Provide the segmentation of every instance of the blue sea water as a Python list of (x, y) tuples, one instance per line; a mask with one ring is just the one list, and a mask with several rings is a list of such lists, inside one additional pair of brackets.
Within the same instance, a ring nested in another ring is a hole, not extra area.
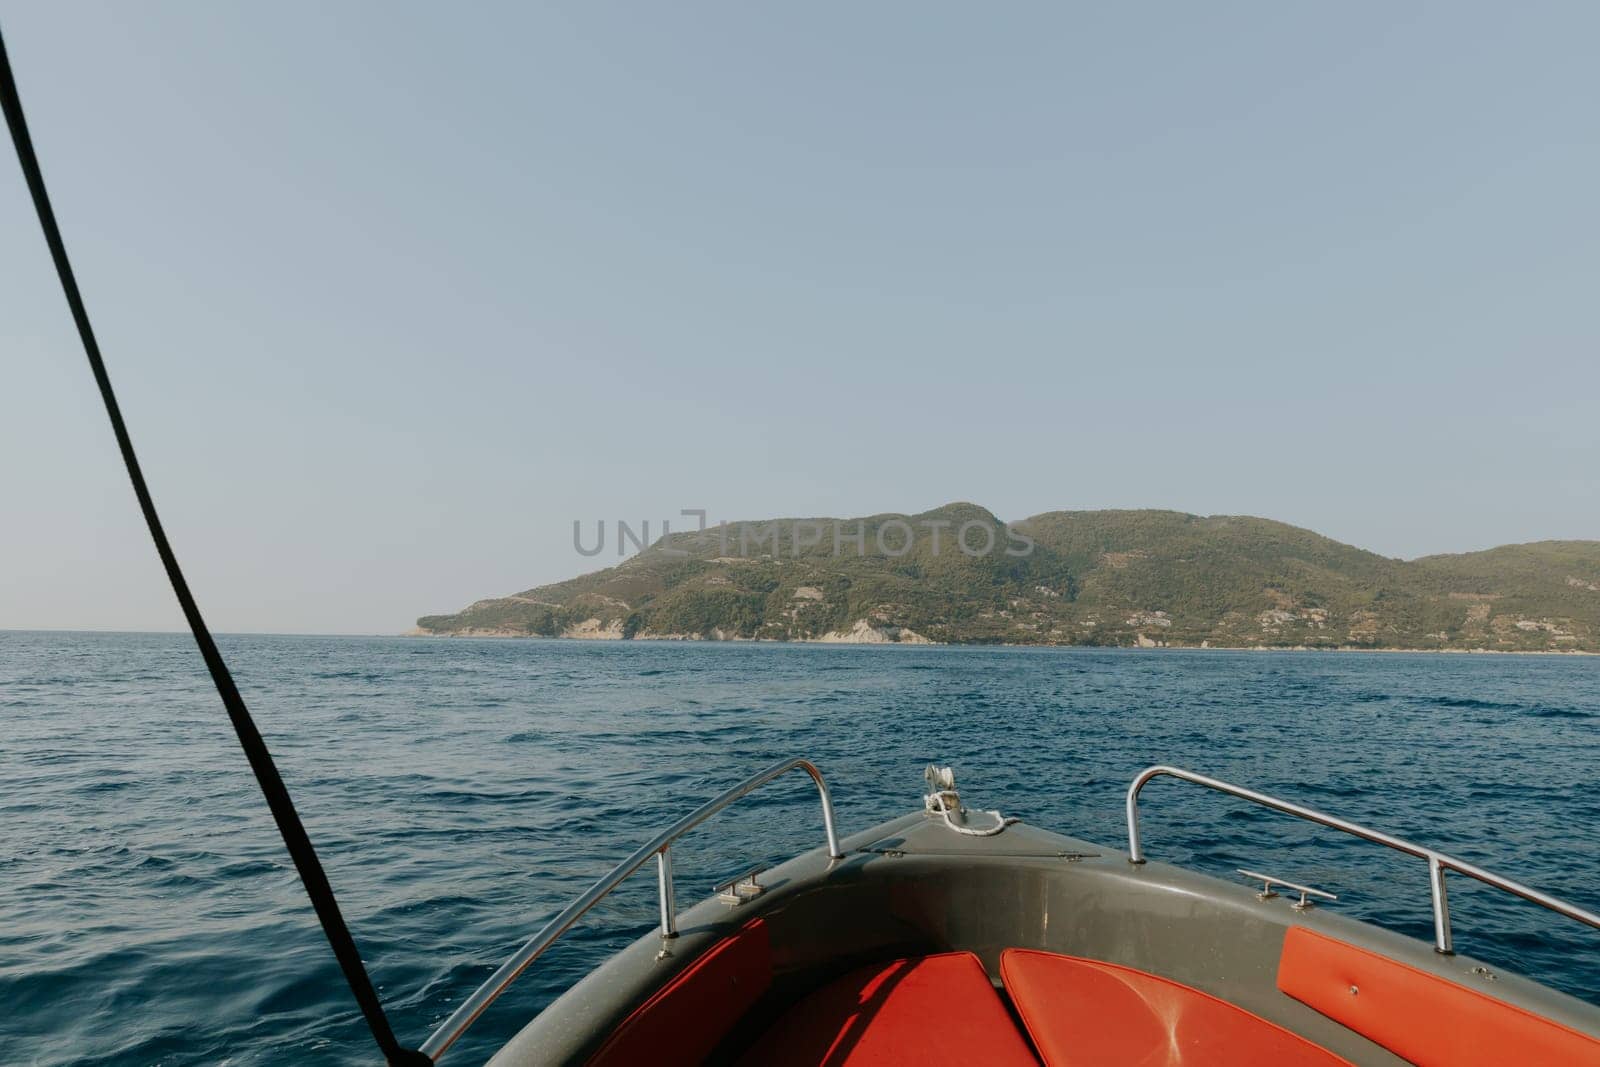
[[(799, 646), (240, 636), (221, 641), (319, 850), (398, 1031), (416, 1043), (539, 924), (665, 822), (772, 760), (806, 754), (828, 774), (844, 832), (920, 806), (921, 768), (932, 759), (955, 764), (966, 800), (1114, 847), (1123, 844), (1122, 791), (1141, 766), (1168, 761), (1252, 785), (1430, 844), (1600, 911), (1600, 661), (1592, 658)], [(373, 1049), (189, 639), (165, 635), (0, 633), (0, 1045), (9, 1064), (369, 1063)], [(1233, 877), (1234, 867), (1264, 869), (1338, 893), (1337, 909), (1430, 938), (1426, 871), (1419, 862), (1168, 780), (1146, 789), (1142, 820), (1149, 855)], [(1459, 878), (1451, 888), (1458, 948), (1600, 1003), (1600, 934)], [(653, 881), (642, 874), (580, 924), (501, 999), (445, 1062), (479, 1063), (541, 1006), (653, 922)], [(698, 898), (720, 876), (821, 843), (814, 791), (801, 775), (749, 798), (685, 840), (677, 854), (680, 902)]]

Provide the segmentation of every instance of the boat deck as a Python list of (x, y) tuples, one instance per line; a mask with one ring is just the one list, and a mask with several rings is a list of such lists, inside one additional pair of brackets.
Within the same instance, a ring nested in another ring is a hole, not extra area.
[(587, 977), (531, 1023), (494, 1058), (496, 1065), (567, 1063), (904, 1063), (935, 1056), (942, 1063), (1369, 1064), (1600, 1063), (1600, 1009), (1522, 978), (1343, 916), (1326, 907), (1298, 910), (1283, 895), (1262, 900), (1254, 889), (1155, 862), (1130, 864), (1128, 854), (1018, 823), (989, 838), (954, 834), (938, 817), (918, 812), (845, 840), (839, 860), (818, 849), (761, 875), (759, 894), (734, 904), (713, 896), (682, 913), (676, 938), (645, 937)]

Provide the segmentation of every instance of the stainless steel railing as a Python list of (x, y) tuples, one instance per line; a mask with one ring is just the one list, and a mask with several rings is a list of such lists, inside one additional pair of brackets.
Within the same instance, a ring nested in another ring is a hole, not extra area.
[(436, 1062), (497, 997), (577, 920), (653, 857), (657, 860), (660, 931), (663, 938), (677, 937), (671, 846), (679, 837), (742, 797), (793, 770), (801, 770), (811, 777), (819, 791), (828, 853), (834, 860), (842, 857), (837, 836), (830, 793), (819, 769), (807, 759), (796, 758), (775, 764), (712, 799), (656, 835), (589, 888), (551, 920), (510, 957), (439, 1026), (422, 1045), (420, 1050)]
[(1428, 865), (1435, 933), (1435, 950), (1442, 954), (1454, 954), (1445, 874), (1451, 870), (1517, 896), (1600, 930), (1600, 916), (1567, 902), (1448, 855), (1367, 827), (1250, 789), (1176, 767), (1157, 765), (1140, 772), (1129, 786), (1126, 798), (1130, 862), (1137, 864), (1146, 862), (1140, 839), (1137, 802), (1142, 787), (1155, 777), (1168, 776), (1189, 782), (1352, 835), (1427, 861)]

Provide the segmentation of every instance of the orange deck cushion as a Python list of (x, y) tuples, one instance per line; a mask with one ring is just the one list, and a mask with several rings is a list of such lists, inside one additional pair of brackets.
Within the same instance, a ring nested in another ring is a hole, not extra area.
[(1508, 1003), (1370, 951), (1334, 939), (1302, 927), (1292, 927), (1286, 935), (1276, 984), (1283, 992), (1421, 1067), (1483, 1067), (1520, 1064), (1600, 1065), (1600, 1041)]
[(901, 1065), (936, 1067), (1037, 1065), (976, 956), (965, 951), (868, 966), (852, 972), (805, 997), (788, 1010), (746, 1053), (740, 1062), (751, 1067)]
[(1177, 982), (1124, 966), (1033, 950), (1008, 949), (1001, 956), (1001, 975), (1027, 1030), (1048, 1067), (1071, 1065), (1136, 1065), (1169, 1067), (1269, 1067), (1335, 1067), (1348, 1062), (1299, 1036), (1234, 1005)]
[(655, 1067), (691, 1067), (704, 1061), (733, 1026), (770, 987), (772, 967), (769, 933), (764, 922), (758, 918), (712, 948), (641, 1005), (620, 1025), (590, 1061), (591, 1067), (625, 1067), (647, 1063)]

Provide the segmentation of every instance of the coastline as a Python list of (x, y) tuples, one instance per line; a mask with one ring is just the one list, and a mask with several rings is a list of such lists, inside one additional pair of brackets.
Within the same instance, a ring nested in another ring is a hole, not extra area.
[(396, 636), (432, 638), (504, 640), (676, 642), (715, 644), (744, 643), (778, 645), (786, 644), (803, 645), (931, 647), (952, 648), (1010, 648), (1120, 650), (1143, 652), (1363, 653), (1368, 654), (1453, 655), (1504, 655), (1558, 657), (1598, 657), (1600, 650), (1577, 649), (1422, 648), (1394, 646), (1222, 645), (1204, 644), (1108, 645), (1001, 642), (943, 642), (922, 638), (913, 640), (875, 639), (851, 639), (838, 635), (799, 639), (673, 634), (649, 634), (625, 638), (620, 635), (583, 633), (544, 635), (498, 630), (471, 630), (455, 632), (432, 632), (414, 628)]

